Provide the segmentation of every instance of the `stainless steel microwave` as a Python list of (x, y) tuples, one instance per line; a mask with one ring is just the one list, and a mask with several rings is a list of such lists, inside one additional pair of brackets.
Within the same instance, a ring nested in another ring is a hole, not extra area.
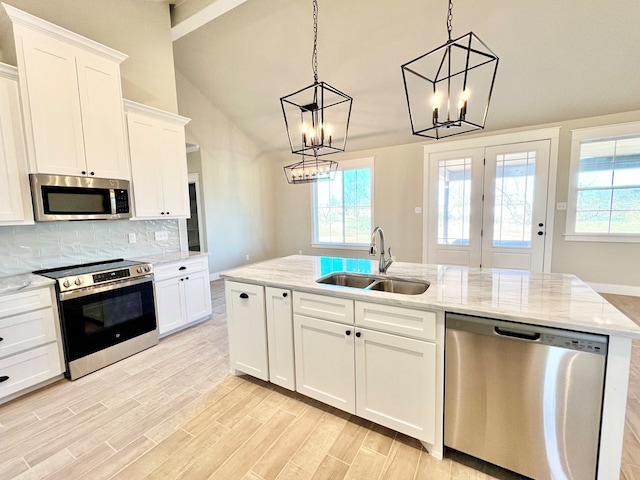
[(35, 221), (86, 220), (119, 219), (131, 217), (130, 198), (130, 182), (126, 180), (42, 174), (29, 174), (30, 179)]

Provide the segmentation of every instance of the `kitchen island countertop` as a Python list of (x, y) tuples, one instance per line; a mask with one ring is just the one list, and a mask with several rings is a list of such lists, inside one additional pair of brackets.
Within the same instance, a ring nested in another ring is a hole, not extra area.
[(315, 280), (334, 272), (346, 271), (369, 274), (379, 274), (377, 260), (294, 255), (248, 265), (223, 272), (220, 277), (230, 280), (271, 286), (313, 293), (406, 307), (432, 309), (508, 320), (530, 324), (640, 339), (640, 327), (577, 277), (571, 274), (535, 273), (519, 270), (471, 268), (460, 266), (420, 264), (396, 262), (391, 265), (385, 276), (429, 281), (431, 285), (425, 293), (418, 295), (408, 295), (321, 284)]

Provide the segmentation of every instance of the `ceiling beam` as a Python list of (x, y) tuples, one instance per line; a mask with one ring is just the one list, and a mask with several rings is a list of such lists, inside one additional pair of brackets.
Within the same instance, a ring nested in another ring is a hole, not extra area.
[(171, 31), (172, 37), (172, 42), (192, 32), (211, 21), (238, 6), (248, 0), (213, 0), (210, 4), (188, 18), (172, 27)]

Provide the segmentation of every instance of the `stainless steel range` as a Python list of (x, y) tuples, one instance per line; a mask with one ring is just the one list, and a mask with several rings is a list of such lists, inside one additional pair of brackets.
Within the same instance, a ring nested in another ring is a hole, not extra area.
[(158, 335), (155, 308), (152, 264), (119, 259), (114, 260), (37, 271), (32, 272), (55, 280), (67, 368), (66, 376), (73, 380), (158, 344)]

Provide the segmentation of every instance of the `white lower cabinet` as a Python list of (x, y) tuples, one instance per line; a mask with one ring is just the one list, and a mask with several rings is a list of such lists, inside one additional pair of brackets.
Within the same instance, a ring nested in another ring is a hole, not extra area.
[(435, 442), (435, 401), (436, 346), (432, 343), (370, 330), (357, 328), (355, 344), (356, 360), (356, 411), (357, 415), (431, 444)]
[(57, 312), (52, 288), (48, 287), (0, 296), (0, 404), (28, 391), (38, 384), (60, 377), (64, 370), (64, 365)]
[(439, 313), (307, 293), (296, 292), (257, 285), (226, 281), (226, 293), (230, 346), (231, 368), (291, 389), (322, 402), (418, 439), (431, 446), (437, 445), (438, 393), (438, 365), (437, 332), (443, 328), (443, 313)]
[(312, 398), (350, 413), (355, 414), (355, 370), (353, 326), (347, 325), (325, 320), (294, 314), (296, 385), (297, 391)]
[(173, 262), (163, 263), (154, 267), (155, 291), (157, 310), (158, 329), (161, 336), (177, 331), (210, 316), (212, 312), (208, 260), (206, 254), (187, 259)]
[(275, 384), (291, 390), (295, 390), (294, 345), (293, 334), (291, 290), (270, 287), (266, 287), (265, 292), (268, 354), (269, 374), (270, 381)]
[(269, 381), (269, 368), (267, 348), (267, 336), (264, 286), (225, 281), (225, 296), (228, 320), (230, 364), (232, 370), (245, 373), (264, 380)]

